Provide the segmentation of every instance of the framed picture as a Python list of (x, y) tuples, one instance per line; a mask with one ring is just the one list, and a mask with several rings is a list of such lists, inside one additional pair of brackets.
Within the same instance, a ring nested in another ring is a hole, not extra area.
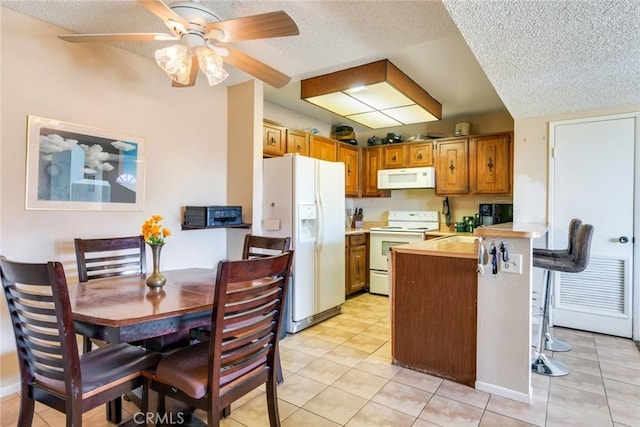
[(66, 122), (28, 115), (27, 147), (26, 209), (57, 210), (142, 211), (144, 202), (145, 174), (144, 168), (145, 150), (143, 138)]

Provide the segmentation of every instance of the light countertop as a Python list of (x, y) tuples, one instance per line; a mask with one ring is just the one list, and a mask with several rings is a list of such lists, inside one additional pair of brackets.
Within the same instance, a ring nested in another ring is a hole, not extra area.
[[(477, 258), (478, 254), (478, 244), (477, 239), (473, 239), (465, 238), (464, 240), (453, 238), (443, 238), (426, 240), (392, 247), (393, 252), (402, 253), (460, 258)], [(470, 232), (465, 234), (470, 237)]]
[(538, 238), (544, 236), (550, 228), (550, 224), (528, 223), (505, 223), (488, 226), (484, 226), (476, 228), (473, 235), (479, 236), (509, 238)]

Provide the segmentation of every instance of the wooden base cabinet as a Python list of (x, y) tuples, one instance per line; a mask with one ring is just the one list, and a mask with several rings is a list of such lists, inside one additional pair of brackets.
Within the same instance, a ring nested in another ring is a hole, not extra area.
[(391, 298), (393, 302), (392, 309), (392, 356), (394, 364), (473, 387), (476, 379), (477, 287), (476, 259), (459, 258), (401, 253), (392, 250), (392, 281)]
[(345, 292), (346, 296), (366, 288), (368, 284), (368, 238), (366, 233), (347, 235), (345, 241), (346, 271)]

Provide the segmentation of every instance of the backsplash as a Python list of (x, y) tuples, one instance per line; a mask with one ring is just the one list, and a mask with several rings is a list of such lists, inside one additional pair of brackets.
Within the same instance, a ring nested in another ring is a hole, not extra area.
[[(392, 190), (390, 198), (346, 198), (346, 209), (363, 208), (364, 221), (382, 221), (386, 222), (389, 210), (434, 210), (440, 212), (441, 230), (444, 225), (445, 219), (442, 212), (444, 197), (435, 195), (435, 189), (412, 189), (408, 190)], [(452, 225), (457, 221), (462, 221), (463, 216), (472, 216), (478, 213), (480, 203), (512, 203), (512, 197), (508, 196), (457, 196), (448, 198)]]

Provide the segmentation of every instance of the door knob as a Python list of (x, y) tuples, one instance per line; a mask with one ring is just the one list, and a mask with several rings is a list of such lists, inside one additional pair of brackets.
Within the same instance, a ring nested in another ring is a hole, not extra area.
[(629, 240), (627, 236), (622, 236), (619, 238), (619, 242), (623, 244), (629, 243), (628, 242)]

